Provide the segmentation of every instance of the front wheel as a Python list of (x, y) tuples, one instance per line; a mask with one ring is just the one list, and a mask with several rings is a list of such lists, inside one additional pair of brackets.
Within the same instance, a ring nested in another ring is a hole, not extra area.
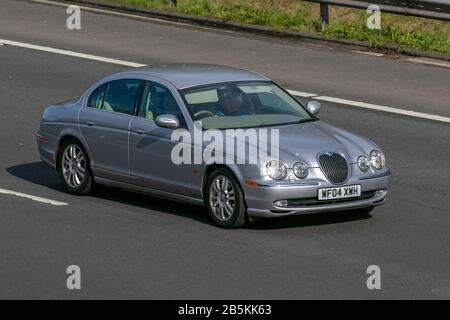
[(59, 157), (59, 171), (61, 179), (66, 190), (70, 193), (76, 195), (85, 195), (91, 192), (93, 180), (89, 165), (88, 155), (82, 145), (76, 139), (70, 139), (63, 143), (61, 147), (62, 152)]
[(237, 181), (231, 172), (225, 169), (217, 169), (212, 173), (208, 179), (206, 187), (206, 204), (211, 217), (218, 226), (225, 228), (239, 228), (245, 225), (246, 217), (246, 211), (243, 193)]

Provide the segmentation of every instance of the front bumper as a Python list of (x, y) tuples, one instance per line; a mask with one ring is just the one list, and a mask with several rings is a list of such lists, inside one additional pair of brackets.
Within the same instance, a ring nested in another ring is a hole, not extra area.
[[(257, 186), (253, 187), (245, 185), (244, 190), (248, 215), (256, 217), (277, 217), (291, 215), (295, 215), (319, 212), (346, 210), (380, 205), (385, 202), (390, 179), (390, 170), (385, 171), (370, 178), (355, 177), (347, 181), (343, 186), (352, 185), (361, 185), (361, 197), (330, 201), (317, 201), (318, 188), (339, 187), (324, 180), (306, 181), (280, 184), (272, 183), (262, 183)], [(288, 206), (283, 207), (274, 205), (274, 201), (288, 200)]]

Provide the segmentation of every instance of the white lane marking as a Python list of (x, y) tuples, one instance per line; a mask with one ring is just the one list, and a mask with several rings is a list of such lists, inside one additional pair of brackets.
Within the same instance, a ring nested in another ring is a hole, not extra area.
[(93, 60), (113, 64), (122, 65), (130, 67), (142, 67), (147, 65), (138, 63), (127, 61), (110, 58), (103, 57), (94, 55), (81, 53), (67, 50), (63, 50), (45, 46), (36, 45), (20, 42), (13, 41), (2, 39), (0, 39), (0, 44), (8, 45), (13, 46), (25, 48), (35, 50), (48, 52), (63, 55), (84, 59)]
[(291, 90), (289, 89), (285, 91), (289, 92), (292, 95), (308, 98), (314, 97), (318, 95), (317, 94), (304, 92), (295, 90)]
[(352, 51), (352, 52), (360, 54), (372, 56), (379, 57), (384, 56), (384, 54), (375, 52), (365, 51)]
[(317, 96), (313, 98), (317, 100), (325, 101), (357, 107), (379, 111), (381, 111), (396, 114), (425, 119), (443, 122), (450, 123), (450, 118), (442, 116), (413, 111), (390, 107), (388, 106), (384, 106), (362, 102), (355, 101), (338, 98), (323, 96)]
[[(407, 110), (385, 106), (337, 98), (325, 96), (319, 96), (318, 94), (310, 93), (294, 90), (288, 90), (291, 94), (302, 97), (309, 98), (313, 98), (318, 100), (327, 101), (339, 104), (349, 105), (357, 107), (390, 113), (419, 118), (443, 122), (450, 123), (450, 118), (442, 116)], [(147, 65), (143, 64), (128, 61), (106, 58), (98, 56), (65, 50), (19, 42), (2, 39), (0, 39), (0, 45), (3, 44), (36, 50), (44, 51), (52, 53), (61, 54), (86, 59), (109, 63), (133, 67), (143, 67)]]
[(412, 62), (437, 66), (445, 67), (450, 68), (450, 62), (443, 61), (439, 60), (423, 58), (407, 58), (401, 60)]
[(48, 199), (27, 194), (17, 192), (0, 188), (0, 194), (11, 195), (24, 198), (38, 202), (52, 205), (57, 206), (65, 206), (69, 204), (67, 203), (61, 202)]

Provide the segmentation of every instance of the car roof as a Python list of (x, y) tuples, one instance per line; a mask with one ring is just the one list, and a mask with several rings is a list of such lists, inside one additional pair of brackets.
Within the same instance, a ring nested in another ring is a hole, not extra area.
[(173, 84), (176, 88), (181, 89), (216, 83), (239, 81), (270, 81), (270, 79), (260, 74), (246, 70), (222, 65), (202, 64), (169, 64), (158, 67), (146, 67), (134, 69), (119, 73), (122, 77), (135, 75), (156, 77), (167, 81)]

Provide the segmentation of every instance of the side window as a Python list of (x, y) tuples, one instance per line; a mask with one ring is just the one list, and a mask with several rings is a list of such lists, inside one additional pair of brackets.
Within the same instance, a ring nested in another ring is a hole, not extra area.
[(105, 84), (94, 90), (89, 99), (88, 106), (92, 108), (95, 108), (102, 109), (103, 100), (107, 86), (106, 84)]
[(92, 108), (102, 109), (103, 110), (128, 114), (134, 114), (134, 109), (139, 88), (140, 80), (118, 80), (103, 85), (93, 91), (88, 101), (88, 106)]
[(153, 120), (160, 115), (167, 114), (171, 114), (176, 116), (179, 120), (181, 125), (185, 127), (185, 122), (184, 117), (180, 109), (178, 104), (169, 89), (161, 85), (146, 81), (142, 94), (142, 96), (139, 111), (139, 116), (146, 119)]
[(109, 111), (117, 112), (131, 115), (134, 114), (134, 110), (137, 97), (139, 89), (140, 80), (130, 80), (119, 80), (108, 83), (106, 92), (103, 101), (102, 109)]

